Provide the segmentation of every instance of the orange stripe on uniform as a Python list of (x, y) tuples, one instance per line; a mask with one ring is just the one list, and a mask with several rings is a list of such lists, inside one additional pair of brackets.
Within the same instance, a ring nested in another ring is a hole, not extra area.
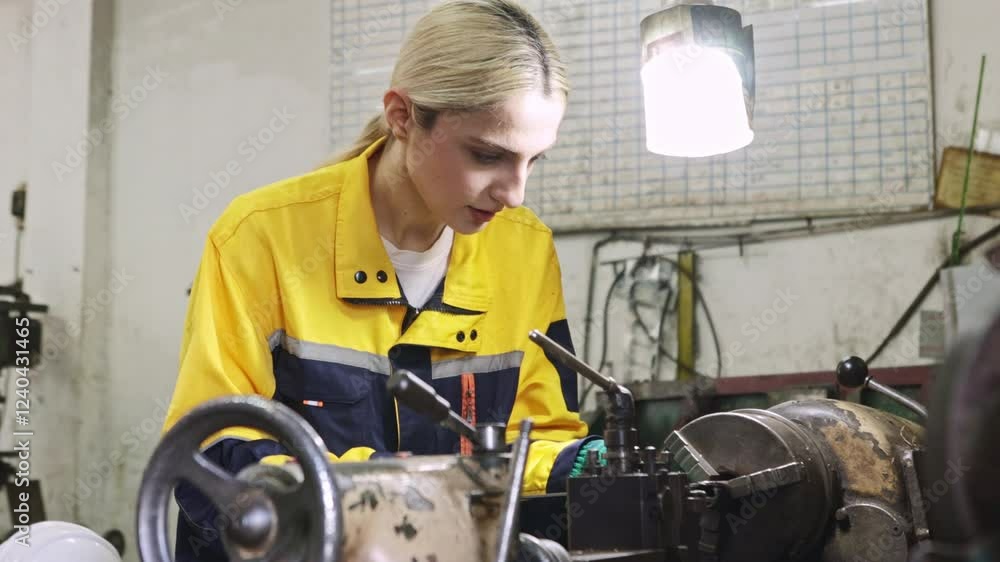
[[(475, 379), (472, 373), (463, 373), (461, 376), (462, 398), (462, 407), (461, 414), (464, 419), (473, 425), (476, 424)], [(463, 456), (470, 456), (472, 453), (472, 443), (467, 437), (461, 437), (460, 451)]]

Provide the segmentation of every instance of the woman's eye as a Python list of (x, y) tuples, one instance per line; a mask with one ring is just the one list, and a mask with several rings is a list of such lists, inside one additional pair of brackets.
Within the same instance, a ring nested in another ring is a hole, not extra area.
[(496, 154), (489, 153), (473, 150), (472, 153), (474, 157), (478, 162), (486, 164), (493, 163), (497, 162), (500, 158), (500, 156)]

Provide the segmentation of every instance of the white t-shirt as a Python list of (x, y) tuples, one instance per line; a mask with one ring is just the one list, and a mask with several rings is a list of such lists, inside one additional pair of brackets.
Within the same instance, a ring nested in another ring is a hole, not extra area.
[(415, 308), (422, 308), (444, 277), (447, 269), (454, 233), (452, 229), (446, 226), (437, 241), (427, 251), (419, 252), (398, 249), (389, 241), (382, 236), (383, 243), (394, 267), (404, 294), (410, 305)]

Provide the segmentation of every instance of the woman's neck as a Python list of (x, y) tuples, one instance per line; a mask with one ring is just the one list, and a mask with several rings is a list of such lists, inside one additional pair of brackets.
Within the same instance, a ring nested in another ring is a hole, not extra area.
[(380, 235), (388, 240), (399, 249), (413, 251), (427, 251), (439, 237), (446, 224), (434, 219), (405, 171), (403, 146), (398, 142), (387, 142), (384, 147), (370, 158), (368, 163), (372, 203)]

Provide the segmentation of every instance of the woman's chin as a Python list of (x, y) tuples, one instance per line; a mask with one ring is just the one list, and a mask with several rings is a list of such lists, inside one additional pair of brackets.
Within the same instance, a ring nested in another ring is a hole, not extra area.
[(449, 224), (450, 227), (457, 233), (464, 235), (470, 235), (478, 233), (485, 229), (488, 223), (479, 223), (471, 221), (456, 221), (458, 224)]

